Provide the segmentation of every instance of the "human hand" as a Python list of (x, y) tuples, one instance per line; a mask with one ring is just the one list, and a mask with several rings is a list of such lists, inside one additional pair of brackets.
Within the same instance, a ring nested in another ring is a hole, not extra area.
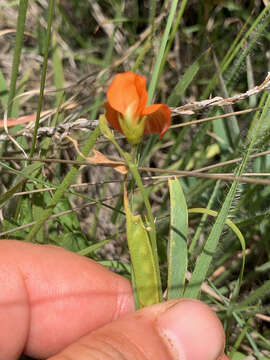
[(196, 300), (186, 299), (165, 302), (134, 312), (132, 289), (127, 279), (111, 272), (102, 266), (86, 258), (57, 247), (36, 245), (16, 241), (0, 240), (0, 249), (0, 360), (16, 360), (22, 352), (36, 358), (50, 358), (50, 360), (121, 359), (152, 360), (223, 360), (228, 359), (224, 354), (224, 332), (222, 326), (215, 313), (206, 305)]

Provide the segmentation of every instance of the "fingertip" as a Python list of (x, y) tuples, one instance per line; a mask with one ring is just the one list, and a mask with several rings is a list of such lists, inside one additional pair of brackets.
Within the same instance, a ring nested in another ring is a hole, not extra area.
[(169, 307), (162, 315), (158, 317), (157, 324), (160, 335), (170, 351), (177, 356), (186, 360), (192, 360), (196, 359), (205, 360), (215, 360), (219, 358), (224, 351), (225, 341), (224, 331), (222, 325), (215, 312), (205, 304), (195, 299), (183, 299), (177, 302), (173, 302), (171, 307)]
[(144, 359), (167, 360), (179, 359), (186, 360), (228, 360), (224, 355), (224, 333), (220, 321), (212, 310), (206, 305), (196, 300), (190, 299), (182, 299), (157, 304), (126, 315), (114, 322), (110, 323), (87, 335), (68, 347), (61, 353), (52, 359), (58, 360), (66, 358), (71, 359), (80, 359), (93, 358), (98, 359), (109, 358), (112, 360), (121, 358), (142, 360)]

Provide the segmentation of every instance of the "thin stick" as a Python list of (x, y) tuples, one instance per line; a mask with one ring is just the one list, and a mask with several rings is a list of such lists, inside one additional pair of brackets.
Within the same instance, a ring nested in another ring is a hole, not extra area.
[[(238, 177), (233, 176), (231, 173), (216, 173), (210, 174), (199, 172), (202, 169), (190, 171), (178, 170), (171, 170), (154, 168), (146, 167), (139, 167), (138, 170), (143, 171), (166, 174), (175, 175), (183, 177), (207, 178), (210, 179), (219, 179), (229, 181), (234, 181), (246, 183), (252, 183), (262, 185), (270, 185), (270, 180), (264, 179), (260, 179), (256, 178), (252, 179), (248, 177), (244, 176)], [(63, 163), (81, 166), (82, 165), (90, 165), (89, 162), (85, 161), (64, 160), (60, 159), (48, 159), (32, 158), (24, 159), (26, 158), (8, 157), (0, 157), (0, 160), (6, 160), (29, 161), (37, 161), (49, 163), (53, 162), (58, 163)], [(97, 164), (93, 166), (102, 166), (107, 167), (107, 164)], [(260, 176), (268, 176), (269, 174), (260, 173), (259, 177)], [(124, 165), (123, 161), (119, 161), (119, 165)], [(242, 158), (238, 158), (234, 162), (238, 162)]]

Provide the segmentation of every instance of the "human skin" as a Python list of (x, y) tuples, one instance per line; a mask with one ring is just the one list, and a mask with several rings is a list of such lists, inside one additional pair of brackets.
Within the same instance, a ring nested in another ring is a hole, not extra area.
[(135, 312), (131, 285), (127, 279), (111, 272), (104, 267), (87, 258), (54, 246), (36, 245), (12, 240), (0, 240), (0, 247), (0, 360), (16, 360), (22, 352), (34, 358), (56, 360), (84, 360), (88, 359), (133, 360), (223, 360), (228, 359), (224, 354), (225, 337), (221, 323), (214, 312), (206, 305), (194, 299), (183, 299), (165, 302)]

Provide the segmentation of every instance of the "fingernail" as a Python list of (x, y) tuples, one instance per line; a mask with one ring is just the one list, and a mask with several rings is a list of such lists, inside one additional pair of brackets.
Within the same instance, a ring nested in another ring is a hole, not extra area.
[(156, 325), (161, 337), (171, 354), (173, 359), (190, 360), (216, 360), (220, 358), (224, 351), (225, 338), (223, 328), (216, 314), (206, 304), (194, 299), (183, 299), (176, 303), (174, 302), (171, 307), (168, 307), (166, 311), (158, 316)]

